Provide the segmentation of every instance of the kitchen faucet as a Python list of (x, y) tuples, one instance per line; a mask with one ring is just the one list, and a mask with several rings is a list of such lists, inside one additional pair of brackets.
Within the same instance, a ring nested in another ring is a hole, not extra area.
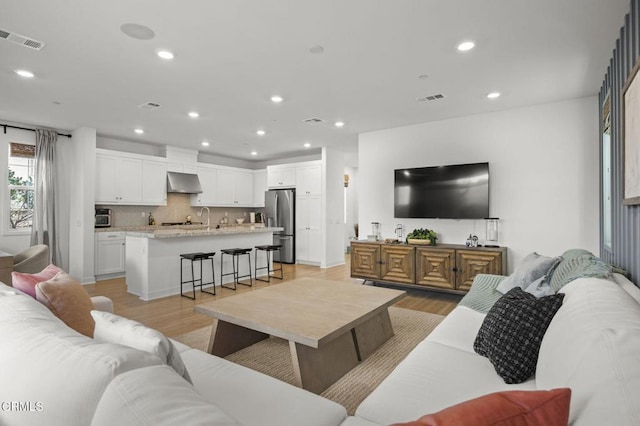
[(209, 208), (205, 206), (204, 208), (203, 206), (198, 215), (199, 216), (201, 217), (204, 210), (206, 209), (207, 213), (207, 229), (209, 228), (210, 224), (210, 212)]

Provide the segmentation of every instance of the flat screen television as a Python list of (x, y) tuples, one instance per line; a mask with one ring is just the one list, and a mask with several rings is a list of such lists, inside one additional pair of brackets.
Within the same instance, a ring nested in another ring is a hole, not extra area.
[(394, 193), (394, 218), (439, 218), (462, 219), (481, 219), (489, 217), (489, 163), (480, 163), (401, 169), (395, 170)]

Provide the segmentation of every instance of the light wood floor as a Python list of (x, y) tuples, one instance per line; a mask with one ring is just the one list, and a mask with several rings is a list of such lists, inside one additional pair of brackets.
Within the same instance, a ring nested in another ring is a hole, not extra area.
[[(272, 279), (270, 283), (255, 281), (253, 287), (239, 286), (237, 291), (217, 288), (217, 296), (196, 291), (196, 301), (177, 295), (146, 302), (141, 300), (136, 296), (126, 292), (125, 278), (120, 278), (100, 281), (95, 284), (84, 286), (91, 296), (102, 295), (113, 299), (115, 313), (140, 322), (163, 333), (168, 336), (175, 337), (212, 324), (212, 318), (195, 312), (193, 308), (196, 304), (214, 300), (218, 298), (231, 296), (240, 292), (251, 291), (302, 277), (315, 277), (325, 279), (348, 282), (358, 285), (362, 285), (362, 280), (350, 278), (350, 268), (348, 256), (346, 265), (325, 269), (303, 265), (284, 265), (284, 280)], [(418, 290), (407, 290), (407, 296), (393, 306), (444, 315), (448, 314), (460, 300), (461, 296), (437, 292)]]

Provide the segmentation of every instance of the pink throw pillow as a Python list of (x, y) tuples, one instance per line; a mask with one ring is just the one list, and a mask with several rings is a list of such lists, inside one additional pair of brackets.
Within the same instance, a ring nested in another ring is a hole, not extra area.
[(55, 265), (51, 264), (40, 272), (35, 274), (22, 273), (18, 272), (12, 272), (12, 286), (17, 289), (29, 295), (35, 299), (36, 297), (36, 293), (35, 288), (38, 283), (49, 280), (54, 277), (57, 273), (63, 271)]

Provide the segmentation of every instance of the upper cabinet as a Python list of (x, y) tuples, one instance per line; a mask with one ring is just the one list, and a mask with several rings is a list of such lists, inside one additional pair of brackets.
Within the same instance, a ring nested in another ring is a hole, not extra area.
[(321, 195), (322, 182), (321, 175), (321, 168), (320, 164), (312, 164), (312, 165), (296, 167), (296, 194), (299, 196), (317, 196)]
[(265, 207), (265, 193), (267, 189), (267, 169), (262, 169), (260, 170), (255, 170), (253, 176), (253, 207)]
[(167, 180), (167, 163), (160, 161), (142, 160), (142, 201), (144, 204), (161, 205), (166, 205), (167, 199), (167, 190), (166, 186)]
[(296, 171), (295, 167), (290, 165), (284, 166), (267, 166), (267, 182), (268, 188), (292, 188), (296, 186)]
[(166, 205), (166, 161), (147, 159), (142, 156), (128, 155), (124, 153), (111, 152), (104, 150), (98, 150), (96, 161), (96, 177), (95, 202), (101, 204), (146, 205)]
[(217, 169), (212, 166), (198, 165), (197, 172), (202, 189), (202, 193), (198, 194), (192, 194), (191, 199), (191, 206), (212, 206), (216, 204), (217, 198)]
[(203, 190), (202, 194), (194, 194), (191, 199), (191, 206), (210, 206), (233, 207), (251, 207), (253, 202), (253, 175), (251, 170), (218, 167), (211, 165), (200, 164), (197, 169), (197, 173)]
[(253, 177), (250, 171), (227, 169), (218, 169), (217, 176), (217, 205), (235, 207), (251, 207), (253, 199)]

